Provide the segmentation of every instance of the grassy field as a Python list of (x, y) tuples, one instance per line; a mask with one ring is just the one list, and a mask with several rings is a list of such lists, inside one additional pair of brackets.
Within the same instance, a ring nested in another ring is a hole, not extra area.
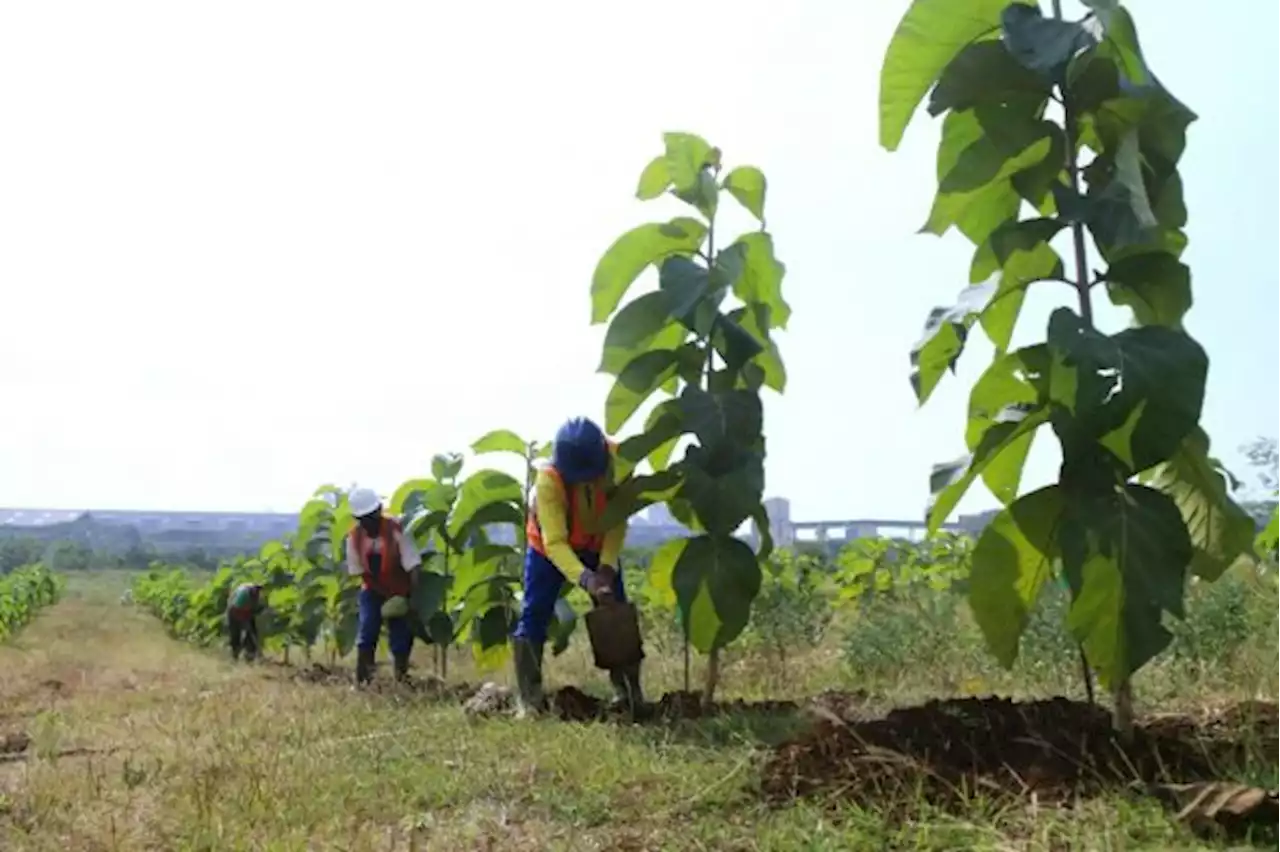
[[(1226, 843), (1199, 840), (1151, 799), (1117, 794), (1085, 802), (1070, 810), (974, 802), (964, 813), (936, 811), (921, 799), (865, 809), (820, 798), (766, 806), (759, 790), (761, 768), (771, 746), (810, 723), (801, 713), (745, 716), (647, 726), (467, 718), (459, 707), (393, 691), (370, 693), (300, 683), (279, 665), (233, 666), (219, 651), (202, 651), (167, 638), (159, 622), (119, 602), (124, 576), (74, 576), (65, 597), (0, 650), (0, 735), (27, 734), (31, 745), (21, 754), (0, 755), (0, 849), (8, 850), (795, 849), (1222, 849)], [(832, 630), (830, 640), (778, 664), (747, 656), (730, 661), (725, 676), (728, 696), (809, 694), (825, 687), (866, 689), (871, 708), (970, 691), (1018, 692), (1018, 676), (995, 673), (966, 642), (951, 643), (915, 667), (884, 667), (857, 683), (846, 664), (849, 631)], [(1275, 623), (1267, 636), (1234, 657), (1230, 668), (1176, 662), (1141, 678), (1139, 698), (1164, 710), (1194, 710), (1243, 698), (1276, 699)], [(572, 682), (603, 694), (606, 681), (589, 668), (579, 636), (570, 652), (547, 663), (550, 685)], [(654, 695), (678, 686), (681, 667), (674, 653), (656, 653), (645, 683)], [(1034, 689), (1062, 680), (1058, 691), (1080, 691), (1067, 669), (1022, 675)], [(1253, 782), (1275, 785), (1274, 753), (1251, 772)], [(461, 665), (457, 677), (476, 678)], [(972, 670), (958, 668), (973, 654)]]

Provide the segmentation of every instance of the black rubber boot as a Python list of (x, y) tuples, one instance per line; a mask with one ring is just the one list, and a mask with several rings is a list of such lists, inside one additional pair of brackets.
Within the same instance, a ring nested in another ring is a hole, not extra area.
[(375, 648), (357, 648), (356, 679), (357, 685), (363, 685), (369, 683), (372, 679), (375, 666)]
[(394, 667), (395, 679), (399, 682), (404, 682), (408, 680), (409, 659), (409, 655), (394, 655)]
[(514, 639), (513, 644), (514, 663), (517, 682), (517, 715), (522, 718), (545, 710), (545, 697), (543, 691), (542, 670), (543, 645), (532, 643), (525, 639)]
[(616, 695), (613, 706), (626, 712), (633, 718), (638, 718), (644, 715), (645, 705), (641, 684), (640, 673), (640, 663), (626, 668), (611, 670), (609, 676)]

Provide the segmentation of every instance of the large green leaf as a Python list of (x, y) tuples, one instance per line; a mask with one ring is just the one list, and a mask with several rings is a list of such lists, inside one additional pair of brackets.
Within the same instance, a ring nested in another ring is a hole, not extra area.
[(1148, 196), (1143, 176), (1142, 157), (1139, 146), (1139, 136), (1136, 128), (1126, 133), (1121, 139), (1115, 155), (1115, 167), (1114, 180), (1123, 191), (1138, 227), (1143, 230), (1154, 228), (1158, 224)]
[(661, 264), (659, 278), (660, 292), (667, 294), (669, 314), (688, 328), (697, 332), (700, 336), (710, 330), (702, 328), (698, 320), (706, 312), (698, 310), (707, 304), (710, 288), (710, 275), (706, 267), (687, 257), (674, 256), (666, 259)]
[(1186, 525), (1193, 551), (1190, 567), (1195, 574), (1207, 580), (1215, 580), (1242, 556), (1248, 557), (1252, 551), (1255, 528), (1253, 518), (1231, 498), (1228, 488), (1228, 475), (1218, 460), (1209, 456), (1209, 438), (1198, 426), (1185, 438), (1176, 454), (1144, 477), (1149, 485), (1168, 495), (1177, 506)]
[(680, 132), (668, 132), (664, 134), (665, 158), (670, 179), (676, 191), (684, 191), (695, 186), (704, 167), (718, 162), (718, 155), (713, 148), (706, 140), (695, 134)]
[(1005, 408), (983, 434), (974, 452), (954, 462), (934, 466), (930, 480), (932, 496), (926, 514), (929, 535), (934, 534), (954, 509), (975, 479), (982, 474), (995, 497), (1007, 505), (1016, 498), (1023, 467), (1036, 430), (1049, 419), (1048, 406), (1028, 407), (1021, 405), (1012, 405)]
[(1045, 18), (1039, 6), (1011, 3), (1002, 11), (1001, 20), (1004, 42), (1012, 56), (1025, 67), (1042, 74), (1048, 79), (1055, 82), (1063, 81), (1067, 64), (1075, 54), (1095, 44), (1094, 39), (1080, 23), (1056, 18)]
[(529, 448), (528, 442), (512, 431), (505, 429), (497, 429), (486, 434), (474, 442), (471, 446), (472, 451), (477, 454), (483, 454), (495, 452), (510, 452), (524, 458)]
[(662, 385), (675, 376), (679, 365), (679, 357), (675, 350), (664, 349), (649, 351), (636, 356), (621, 371), (606, 399), (606, 432), (617, 433), (649, 396), (659, 389)]
[(742, 166), (732, 170), (724, 179), (724, 188), (731, 194), (754, 216), (763, 223), (765, 198), (767, 183), (762, 170), (752, 166)]
[(982, 311), (979, 321), (999, 353), (1006, 351), (1029, 285), (1045, 279), (1057, 279), (1063, 277), (1063, 265), (1061, 259), (1048, 243), (1067, 223), (1050, 217), (1021, 221), (1012, 221), (998, 227), (977, 251), (971, 265), (970, 278), (975, 284), (999, 269), (1000, 277), (994, 293)]
[(418, 582), (410, 601), (412, 610), (418, 617), (423, 625), (427, 624), (433, 614), (441, 610), (447, 597), (449, 582), (448, 578), (436, 571), (420, 571)]
[(671, 499), (679, 490), (683, 483), (682, 471), (672, 468), (647, 475), (630, 475), (611, 491), (604, 515), (601, 519), (599, 532), (607, 531), (625, 522), (630, 516), (650, 505)]
[(600, 259), (593, 275), (591, 291), (592, 299), (592, 324), (604, 322), (614, 311), (630, 286), (649, 265), (659, 262), (668, 256), (692, 254), (700, 247), (706, 235), (707, 226), (696, 219), (681, 217), (666, 223), (650, 223), (636, 227), (619, 237)]
[(1074, 596), (1067, 618), (1068, 627), (1081, 643), (1089, 661), (1106, 685), (1118, 684), (1164, 649), (1172, 637), (1161, 621), (1164, 611), (1182, 618), (1186, 572), (1193, 549), (1179, 509), (1169, 497), (1144, 485), (1128, 484), (1108, 493), (1070, 495), (1065, 504), (1059, 540), (1064, 572)]
[(1155, 250), (1169, 251), (1173, 241), (1176, 255), (1181, 249), (1175, 245), (1180, 231), (1164, 227), (1156, 217), (1143, 175), (1144, 155), (1140, 149), (1137, 130), (1127, 129), (1114, 148), (1105, 151), (1085, 168), (1088, 191), (1084, 197), (1073, 196), (1067, 187), (1054, 187), (1056, 202), (1067, 217), (1085, 223), (1101, 256), (1112, 263), (1123, 256)]
[(678, 400), (668, 400), (655, 407), (646, 419), (644, 435), (661, 437), (660, 441), (652, 446), (645, 455), (654, 471), (661, 471), (666, 468), (680, 436), (683, 432), (683, 421), (681, 417)]
[[(970, 189), (937, 193), (928, 220), (920, 230), (941, 236), (954, 225), (975, 245), (983, 244), (998, 226), (1015, 217), (1020, 203), (1020, 197), (1012, 182), (1013, 177), (1028, 169), (1034, 169), (1054, 151), (1054, 135), (1039, 119), (1041, 104), (1020, 98), (1001, 105), (948, 113), (943, 123), (942, 137), (937, 154), (937, 174), (939, 185), (967, 186), (988, 175), (988, 181)], [(1024, 149), (1015, 150), (1017, 141), (1032, 140)], [(999, 165), (992, 174), (992, 164)]]
[(464, 543), (470, 540), (472, 536), (482, 533), (486, 527), (493, 525), (509, 525), (516, 528), (522, 527), (526, 519), (526, 512), (523, 506), (523, 500), (515, 501), (505, 499), (492, 502), (477, 509), (463, 528), (457, 533), (457, 540)]
[[(976, 453), (987, 432), (1003, 419), (1010, 408), (1031, 410), (1049, 400), (1048, 387), (1050, 357), (1047, 345), (1040, 344), (997, 356), (971, 389), (965, 437), (966, 445), (971, 453)], [(1006, 504), (1016, 496), (1020, 481), (1020, 475), (1033, 439), (1031, 434), (1020, 436), (1016, 443), (1006, 449), (982, 469), (981, 474), (992, 494)]]
[(963, 351), (969, 329), (992, 295), (992, 288), (984, 286), (971, 286), (961, 292), (955, 305), (948, 307), (934, 307), (928, 316), (922, 335), (910, 352), (911, 383), (919, 404), (924, 405), (947, 369), (954, 371), (956, 363)]
[(698, 210), (709, 222), (714, 220), (719, 201), (719, 187), (712, 173), (705, 169), (698, 173), (692, 185), (684, 189), (673, 188), (671, 194)]
[(1173, 255), (1163, 252), (1149, 252), (1126, 257), (1111, 264), (1105, 277), (1108, 294), (1113, 304), (1130, 307), (1137, 325), (1159, 325), (1182, 331), (1182, 319), (1192, 304), (1190, 269)]
[(665, 154), (653, 158), (643, 171), (639, 179), (635, 197), (641, 200), (650, 200), (660, 197), (671, 184), (671, 172)]
[(439, 485), (435, 480), (419, 478), (408, 480), (400, 485), (393, 494), (387, 506), (389, 513), (398, 516), (413, 512), (425, 504), (425, 496)]
[[(741, 373), (746, 366), (765, 351), (764, 344), (750, 331), (743, 327), (739, 320), (742, 314), (735, 317), (720, 315), (711, 334), (713, 348), (724, 358), (726, 371), (735, 375)], [(759, 368), (763, 379), (763, 366)]]
[(1074, 393), (1068, 401), (1071, 410), (1054, 416), (1054, 428), (1067, 446), (1080, 441), (1099, 441), (1134, 474), (1170, 458), (1199, 421), (1208, 366), (1207, 354), (1193, 339), (1181, 332), (1157, 326), (1130, 328), (1109, 337), (1084, 324), (1072, 311), (1060, 307), (1049, 319), (1048, 346), (1065, 368), (1074, 370)]
[(633, 358), (647, 351), (677, 348), (688, 332), (671, 316), (671, 296), (666, 292), (659, 290), (641, 296), (628, 303), (614, 315), (605, 336), (603, 355), (598, 371), (617, 376)]
[(500, 668), (505, 662), (510, 653), (508, 638), (518, 613), (506, 605), (495, 605), (489, 609), (476, 621), (472, 625), (473, 655), (476, 666), (480, 671), (491, 671)]
[(791, 314), (791, 308), (782, 296), (781, 286), (787, 267), (775, 257), (772, 236), (763, 230), (742, 235), (725, 252), (741, 247), (743, 252), (741, 273), (732, 284), (734, 295), (749, 305), (761, 304), (768, 308), (769, 329), (785, 329)]
[(524, 486), (510, 475), (497, 470), (483, 469), (469, 476), (461, 485), (457, 502), (448, 526), (450, 536), (457, 538), (460, 532), (469, 527), (480, 512), (493, 504), (505, 502), (516, 508), (524, 504)]
[(1019, 642), (1044, 583), (1051, 577), (1058, 552), (1058, 531), (1063, 510), (1063, 496), (1057, 485), (1046, 487), (1022, 496), (996, 515), (980, 534), (972, 556), (968, 593), (971, 610), (989, 648), (1000, 663), (1007, 668), (1016, 660)]
[(776, 343), (769, 334), (768, 329), (773, 326), (770, 320), (771, 312), (767, 305), (758, 303), (749, 306), (732, 310), (725, 316), (729, 321), (734, 323), (746, 332), (760, 344), (761, 350), (751, 361), (761, 368), (763, 385), (779, 393), (785, 392), (787, 376), (785, 366), (782, 360)]
[(1129, 82), (1139, 86), (1145, 86), (1150, 82), (1151, 76), (1142, 54), (1134, 22), (1128, 11), (1116, 0), (1081, 0), (1085, 5), (1093, 9), (1103, 27), (1104, 43)]
[(503, 567), (505, 562), (512, 560), (517, 555), (513, 545), (484, 544), (463, 551), (455, 562), (452, 586), (455, 600), (469, 598), (475, 588), (498, 577), (504, 576)]
[(563, 622), (556, 618), (553, 618), (548, 628), (548, 639), (551, 644), (552, 657), (558, 657), (569, 648), (570, 640), (576, 629), (579, 620), (575, 617)]
[(947, 65), (967, 44), (998, 28), (1004, 0), (974, 0), (961, 4), (948, 0), (913, 0), (898, 26), (887, 49), (880, 76), (879, 103), (879, 142), (886, 150), (896, 150), (916, 108)]
[(617, 455), (634, 465), (648, 458), (656, 471), (665, 467), (665, 458), (669, 456), (670, 448), (660, 460), (662, 464), (654, 464), (652, 456), (675, 442), (684, 431), (684, 421), (678, 400), (667, 400), (652, 409), (646, 423), (644, 431), (621, 442)]
[(954, 164), (939, 180), (939, 195), (953, 195), (975, 191), (993, 182), (1009, 179), (1015, 174), (1043, 161), (1052, 149), (1052, 137), (1058, 130), (1051, 122), (1034, 120), (1016, 105), (981, 106), (968, 113), (973, 116), (981, 132), (960, 150)]
[(456, 453), (444, 453), (434, 455), (431, 462), (433, 477), (441, 483), (453, 480), (461, 471), (464, 464), (463, 455)]
[(688, 538), (678, 537), (664, 542), (653, 553), (646, 573), (648, 590), (655, 604), (667, 611), (674, 610), (678, 603), (674, 584), (674, 570), (688, 543)]
[(948, 63), (930, 97), (927, 111), (935, 117), (948, 110), (967, 110), (979, 105), (1002, 103), (1011, 98), (1024, 98), (1031, 94), (1041, 99), (1049, 97), (1050, 88), (1045, 81), (1016, 61), (999, 39), (988, 39), (968, 44)]
[(678, 496), (689, 503), (704, 529), (712, 534), (731, 535), (750, 517), (763, 498), (764, 482), (763, 454), (728, 441), (724, 441), (710, 447), (691, 446), (686, 453), (682, 466), (685, 480)]
[(684, 430), (695, 434), (705, 448), (727, 440), (749, 443), (763, 432), (763, 412), (760, 398), (750, 391), (738, 390), (710, 393), (693, 386), (687, 386), (678, 399), (678, 409)]
[(749, 545), (731, 536), (703, 535), (688, 539), (678, 557), (672, 572), (672, 579), (683, 622), (687, 626), (691, 643), (703, 653), (725, 646), (740, 634), (749, 621), (751, 604), (759, 592), (762, 577), (759, 564)]

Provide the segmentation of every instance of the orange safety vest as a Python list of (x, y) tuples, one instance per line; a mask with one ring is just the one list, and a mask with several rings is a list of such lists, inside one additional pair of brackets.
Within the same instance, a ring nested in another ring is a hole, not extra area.
[[(568, 545), (575, 551), (599, 553), (603, 547), (604, 533), (599, 527), (607, 506), (607, 487), (608, 473), (594, 482), (592, 486), (595, 491), (593, 505), (580, 506), (578, 498), (579, 486), (567, 486), (559, 472), (553, 465), (543, 469), (556, 479), (567, 502)], [(526, 531), (527, 545), (540, 555), (548, 556), (536, 510), (536, 505), (531, 503), (527, 516)], [(611, 454), (616, 452), (618, 445), (610, 440), (608, 447)]]
[(362, 577), (363, 587), (380, 593), (388, 597), (407, 596), (410, 591), (410, 577), (404, 569), (396, 534), (402, 530), (398, 522), (384, 515), (378, 537), (382, 542), (381, 563), (379, 572), (375, 577), (370, 568), (370, 556), (373, 551), (374, 537), (370, 537), (358, 523), (350, 534), (351, 546), (363, 571)]

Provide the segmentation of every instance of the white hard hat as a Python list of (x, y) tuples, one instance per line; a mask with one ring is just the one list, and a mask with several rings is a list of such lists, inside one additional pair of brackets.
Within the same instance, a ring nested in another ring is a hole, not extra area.
[(356, 518), (361, 518), (370, 515), (380, 507), (381, 501), (374, 490), (366, 488), (355, 488), (348, 494), (348, 502), (352, 515)]

